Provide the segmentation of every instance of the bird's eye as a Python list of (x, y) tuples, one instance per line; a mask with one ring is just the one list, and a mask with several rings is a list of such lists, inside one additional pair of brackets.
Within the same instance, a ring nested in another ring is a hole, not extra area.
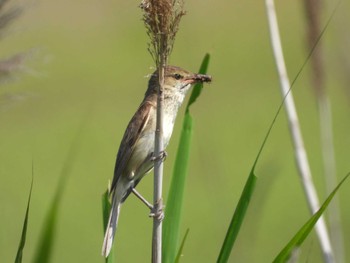
[(174, 78), (177, 80), (179, 80), (183, 78), (183, 76), (179, 74), (174, 74)]

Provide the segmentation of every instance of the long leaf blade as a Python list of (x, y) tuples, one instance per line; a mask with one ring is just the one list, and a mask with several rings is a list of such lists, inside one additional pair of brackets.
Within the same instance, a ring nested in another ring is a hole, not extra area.
[(77, 132), (74, 137), (73, 141), (70, 146), (65, 161), (64, 161), (55, 195), (46, 218), (44, 221), (44, 226), (43, 226), (34, 258), (33, 263), (46, 263), (50, 262), (53, 247), (55, 239), (56, 228), (58, 219), (59, 209), (61, 202), (62, 197), (68, 178), (71, 172), (74, 161), (77, 154), (82, 133), (84, 130), (90, 111), (87, 111), (81, 124)]
[(186, 231), (182, 241), (178, 252), (175, 260), (175, 263), (179, 263), (180, 261), (181, 255), (182, 257), (182, 252), (184, 248), (185, 243), (187, 239), (189, 233), (189, 229), (186, 230), (188, 231)]
[[(257, 177), (254, 175), (254, 171), (259, 159), (262, 152), (273, 128), (276, 121), (280, 113), (288, 95), (291, 90), (296, 82), (307, 63), (310, 58), (323, 35), (330, 22), (330, 21), (334, 14), (334, 10), (333, 13), (321, 33), (308, 55), (297, 74), (296, 75), (293, 80), (288, 91), (283, 98), (282, 102), (281, 102), (265, 136), (264, 139), (253, 164), (251, 171), (240, 199), (240, 202), (247, 186), (247, 184), (250, 184), (249, 181), (256, 181)], [(234, 219), (236, 211), (232, 219), (224, 242), (219, 255), (217, 262), (223, 263), (228, 261), (229, 256), (234, 244), (235, 239), (235, 235), (231, 235), (230, 233), (238, 233), (241, 223), (236, 225)], [(231, 229), (235, 224), (238, 228), (237, 230)], [(242, 221), (245, 214), (245, 210), (243, 214), (239, 216), (242, 217)], [(254, 189), (254, 185), (251, 190), (252, 192)]]
[(28, 224), (29, 212), (31, 197), (33, 185), (33, 165), (32, 167), (32, 178), (29, 195), (27, 205), (25, 217), (23, 225), (20, 243), (18, 248), (16, 257), (14, 262), (17, 263), (21, 263), (22, 261), (23, 253), (25, 245), (26, 239), (27, 228)]
[[(189, 111), (190, 105), (197, 99), (201, 92), (202, 84), (198, 84), (193, 87), (190, 99), (186, 108), (179, 145), (175, 161), (174, 169), (167, 201), (165, 212), (165, 218), (163, 224), (163, 262), (166, 263), (174, 262), (178, 248), (180, 233), (180, 224), (182, 211), (185, 183), (187, 176), (191, 142), (193, 130), (193, 121)], [(206, 54), (202, 62), (199, 73), (206, 74), (210, 58), (210, 54)]]
[(192, 135), (192, 119), (190, 115), (185, 114), (183, 128), (181, 135), (175, 163), (174, 170), (168, 197), (165, 213), (166, 214), (163, 225), (163, 257), (164, 262), (174, 262), (175, 257), (178, 244), (180, 224), (185, 184), (187, 175), (190, 146)]
[(254, 166), (253, 166), (242, 193), (234, 213), (232, 218), (224, 241), (217, 261), (219, 263), (224, 263), (228, 261), (229, 257), (238, 234), (246, 213), (248, 207), (250, 202), (251, 197), (255, 188), (257, 178), (254, 173)]
[(335, 195), (341, 186), (350, 175), (350, 173), (348, 173), (331, 193), (325, 201), (317, 212), (304, 224), (296, 234), (281, 251), (274, 260), (273, 262), (275, 263), (286, 262), (295, 248), (299, 247), (310, 233), (313, 228)]
[[(105, 190), (107, 191), (102, 195), (102, 207), (103, 225), (103, 233), (107, 232), (106, 231), (109, 218), (109, 213), (111, 208), (111, 204), (109, 200), (109, 190)], [(106, 263), (113, 263), (114, 261), (114, 251), (113, 246), (109, 254), (109, 255), (105, 260)]]
[[(188, 103), (186, 109), (186, 113), (189, 109), (189, 108), (196, 100), (200, 95), (203, 87), (203, 83), (199, 83), (194, 86)], [(203, 59), (199, 71), (200, 74), (206, 74), (209, 65), (210, 59), (210, 54), (207, 53)]]

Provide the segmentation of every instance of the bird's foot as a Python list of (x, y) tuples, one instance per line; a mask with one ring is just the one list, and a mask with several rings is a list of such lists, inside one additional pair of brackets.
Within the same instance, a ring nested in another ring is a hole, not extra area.
[(162, 201), (160, 200), (154, 205), (153, 205), (149, 202), (134, 188), (131, 189), (131, 190), (133, 194), (143, 202), (150, 210), (149, 218), (150, 217), (151, 217), (155, 218), (160, 221), (162, 221), (164, 218), (164, 207)]
[(155, 218), (160, 221), (163, 221), (164, 217), (164, 207), (162, 202), (161, 200), (159, 201), (155, 204), (151, 210), (150, 215), (149, 213), (149, 217), (151, 217)]
[(163, 162), (166, 160), (167, 155), (168, 155), (166, 151), (161, 151), (158, 156), (153, 156), (151, 157), (151, 161), (156, 162), (154, 161), (159, 161), (159, 160)]

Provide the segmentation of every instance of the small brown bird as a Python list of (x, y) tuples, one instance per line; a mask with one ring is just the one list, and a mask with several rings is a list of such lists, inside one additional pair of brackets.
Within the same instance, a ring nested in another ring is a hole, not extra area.
[[(148, 88), (141, 104), (129, 123), (122, 139), (117, 156), (114, 173), (114, 177), (111, 185), (112, 205), (109, 218), (102, 249), (102, 255), (106, 257), (109, 255), (112, 245), (117, 226), (120, 209), (121, 205), (137, 185), (145, 174), (147, 174), (154, 166), (154, 150), (156, 123), (157, 99), (157, 92), (159, 84), (157, 70), (150, 78)], [(174, 124), (178, 110), (182, 103), (188, 90), (190, 89), (191, 85), (200, 82), (211, 82), (211, 76), (191, 73), (178, 67), (168, 65), (165, 69), (163, 90), (164, 94), (163, 115), (163, 131), (164, 149), (167, 147), (173, 130)]]

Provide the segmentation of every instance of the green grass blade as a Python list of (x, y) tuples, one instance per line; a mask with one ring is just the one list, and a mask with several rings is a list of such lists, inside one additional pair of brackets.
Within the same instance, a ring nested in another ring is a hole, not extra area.
[(217, 261), (219, 263), (223, 263), (228, 261), (229, 257), (238, 234), (246, 213), (250, 200), (254, 190), (257, 178), (254, 173), (254, 170), (252, 170), (249, 176), (242, 193), (236, 208), (230, 224), (223, 244)]
[[(180, 222), (181, 218), (185, 183), (188, 171), (188, 167), (192, 134), (193, 130), (193, 121), (189, 111), (190, 105), (197, 99), (201, 92), (202, 84), (196, 84), (193, 88), (189, 102), (186, 108), (186, 112), (184, 118), (180, 140), (175, 162), (174, 169), (167, 201), (165, 211), (165, 218), (163, 224), (163, 263), (170, 263), (174, 262), (178, 249), (180, 234)], [(205, 74), (208, 67), (210, 55), (206, 54), (201, 65), (199, 73)]]
[[(203, 84), (199, 83), (194, 86), (188, 103), (186, 109), (186, 113), (189, 109), (189, 108), (196, 100), (200, 95), (203, 87)], [(207, 53), (203, 59), (198, 73), (202, 74), (206, 74), (207, 72), (208, 67), (210, 59), (210, 54)]]
[(284, 97), (281, 103), (278, 108), (276, 113), (271, 123), (256, 157), (249, 176), (237, 207), (235, 211), (228, 230), (222, 247), (218, 258), (217, 262), (222, 263), (226, 263), (229, 257), (243, 220), (252, 194), (254, 189), (255, 182), (257, 178), (254, 174), (255, 168), (258, 161), (272, 130), (277, 119), (281, 111), (287, 97), (300, 75), (314, 51), (329, 24), (330, 19), (321, 33), (312, 49), (310, 50), (309, 54), (302, 65), (292, 82), (290, 88)]
[[(107, 189), (106, 191), (102, 196), (102, 206), (103, 224), (103, 235), (106, 231), (109, 218), (109, 213), (111, 208), (111, 204), (109, 200), (109, 192)], [(112, 248), (109, 255), (105, 260), (106, 263), (113, 263), (114, 261), (114, 249)]]
[(182, 241), (178, 252), (175, 260), (175, 263), (179, 263), (180, 261), (180, 260), (184, 246), (187, 239), (188, 233), (189, 233), (189, 229), (187, 229)]
[(276, 121), (281, 111), (285, 101), (287, 94), (286, 94), (278, 108), (274, 117), (272, 121), (261, 145), (253, 164), (249, 175), (232, 218), (224, 241), (219, 254), (217, 262), (220, 263), (226, 263), (228, 260), (243, 221), (252, 195), (254, 190), (257, 178), (255, 174), (255, 169), (258, 162), (260, 158), (262, 152), (265, 146)]
[[(45, 263), (50, 262), (53, 247), (54, 243), (57, 223), (58, 220), (59, 208), (67, 180), (71, 172), (74, 161), (76, 156), (81, 137), (87, 121), (88, 114), (87, 113), (84, 120), (81, 124), (71, 144), (67, 155), (63, 165), (58, 184), (54, 198), (44, 223), (34, 258), (33, 263)], [(89, 113), (90, 111), (86, 112)]]
[(56, 195), (51, 206), (48, 214), (45, 220), (44, 227), (43, 227), (40, 239), (33, 262), (36, 263), (45, 263), (50, 261), (51, 251), (53, 246), (55, 233), (55, 229), (57, 222), (57, 218), (59, 202), (60, 202), (61, 196), (60, 194), (56, 193)]
[(180, 224), (185, 183), (187, 175), (189, 156), (191, 139), (192, 137), (192, 117), (187, 113), (184, 118), (184, 123), (181, 135), (178, 149), (175, 164), (174, 171), (169, 192), (167, 203), (165, 210), (165, 216), (163, 224), (163, 261), (166, 263), (174, 262), (178, 245)]
[(278, 255), (273, 262), (275, 263), (279, 263), (286, 262), (289, 258), (293, 250), (301, 245), (306, 238), (308, 236), (320, 217), (328, 206), (331, 201), (341, 186), (350, 175), (350, 173), (349, 172), (342, 180), (332, 192), (325, 201), (317, 212), (304, 224), (296, 234), (289, 242), (281, 251)]
[(23, 225), (20, 243), (18, 248), (16, 257), (14, 262), (17, 263), (21, 263), (22, 261), (23, 253), (25, 245), (26, 239), (27, 228), (28, 222), (29, 212), (31, 197), (33, 185), (33, 165), (32, 167), (32, 178), (29, 195), (27, 205), (25, 217)]
[(107, 227), (109, 216), (109, 212), (111, 208), (111, 204), (109, 200), (109, 192), (107, 189), (106, 191), (102, 196), (102, 207), (103, 225), (103, 231), (105, 232)]

